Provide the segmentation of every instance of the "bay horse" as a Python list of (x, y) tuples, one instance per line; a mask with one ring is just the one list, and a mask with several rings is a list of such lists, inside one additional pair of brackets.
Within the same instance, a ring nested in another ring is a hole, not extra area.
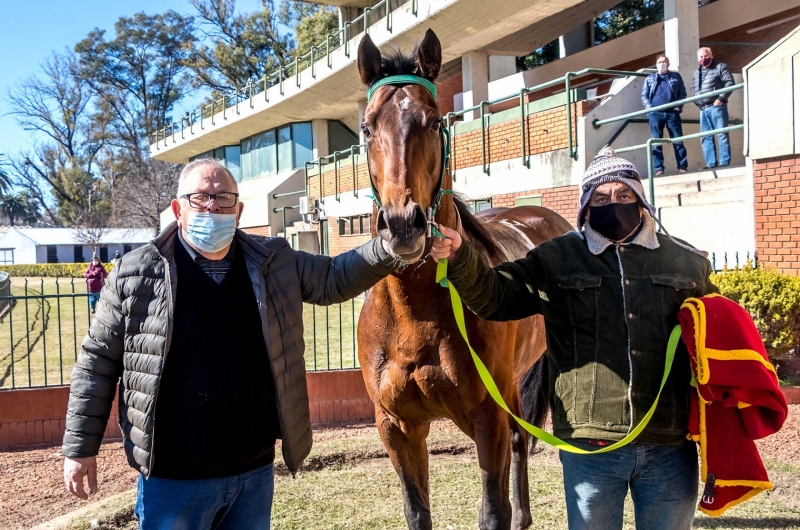
[[(527, 476), (528, 436), (493, 400), (482, 383), (453, 317), (448, 291), (435, 284), (435, 261), (424, 256), (430, 252), (427, 209), (435, 210), (436, 221), (459, 231), (493, 265), (523, 257), (532, 247), (572, 229), (571, 225), (556, 213), (541, 207), (496, 208), (482, 216), (474, 216), (459, 198), (441, 191), (453, 189), (446, 158), (447, 139), (434, 95), (434, 81), (441, 67), (441, 45), (435, 34), (429, 29), (410, 57), (398, 52), (384, 57), (367, 34), (360, 43), (357, 63), (362, 82), (371, 89), (361, 129), (368, 141), (367, 163), (376, 203), (373, 212), (372, 232), (384, 240), (392, 255), (406, 264), (371, 289), (362, 308), (358, 329), (358, 354), (368, 392), (375, 405), (376, 423), (381, 438), (401, 482), (406, 520), (410, 529), (431, 529), (427, 441), (431, 420), (449, 418), (476, 443), (483, 492), (478, 522), (482, 529), (524, 529), (532, 524)], [(470, 341), (493, 376), (503, 396), (515, 414), (541, 426), (547, 412), (546, 385), (538, 360), (546, 349), (544, 323), (541, 315), (514, 322), (486, 322), (467, 310), (466, 319)], [(509, 470), (513, 485), (513, 509), (509, 497)]]

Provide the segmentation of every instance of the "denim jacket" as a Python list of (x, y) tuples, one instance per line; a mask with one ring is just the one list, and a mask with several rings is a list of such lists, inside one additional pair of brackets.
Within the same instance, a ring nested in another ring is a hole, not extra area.
[[(641, 99), (644, 109), (653, 108), (652, 99), (655, 94), (659, 74), (653, 73), (646, 78), (642, 90)], [(672, 101), (684, 100), (687, 96), (686, 89), (682, 78), (678, 72), (667, 72), (666, 76), (672, 91)], [(683, 106), (680, 105), (675, 107), (681, 112)]]
[[(587, 227), (583, 237), (573, 232), (539, 245), (524, 258), (491, 269), (466, 240), (448, 269), (448, 275), (469, 309), (487, 320), (514, 320), (537, 314), (544, 315), (547, 335), (550, 397), (554, 434), (559, 437), (619, 440), (646, 414), (654, 401), (663, 374), (668, 339), (673, 328), (678, 324), (677, 313), (685, 299), (718, 291), (709, 280), (710, 262), (690, 247), (667, 236), (656, 234), (652, 218), (646, 216), (644, 227), (630, 243), (615, 244)], [(684, 440), (688, 420), (690, 371), (688, 355), (681, 344), (655, 413), (647, 427), (636, 440), (642, 443), (674, 444)]]

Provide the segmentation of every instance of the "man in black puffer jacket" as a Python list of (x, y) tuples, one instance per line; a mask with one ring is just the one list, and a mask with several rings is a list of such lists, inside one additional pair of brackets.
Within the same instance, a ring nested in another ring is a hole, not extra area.
[[(726, 64), (714, 60), (711, 48), (703, 47), (697, 51), (699, 67), (693, 74), (692, 89), (692, 95), (695, 96), (733, 86), (735, 81)], [(714, 97), (703, 98), (695, 101), (700, 110), (701, 132), (722, 128), (728, 126), (728, 111), (727, 104), (729, 93), (725, 93)], [(729, 166), (731, 157), (730, 153), (729, 134), (717, 134), (719, 145), (719, 163), (717, 163), (717, 156), (713, 136), (702, 137), (702, 149), (707, 168), (713, 168), (719, 166)]]
[(303, 329), (303, 302), (324, 305), (343, 302), (358, 295), (395, 270), (397, 264), (378, 238), (334, 258), (292, 250), (285, 239), (251, 236), (236, 229), (243, 208), (234, 178), (219, 161), (202, 158), (184, 167), (172, 207), (176, 220), (150, 243), (118, 259), (99, 298), (98, 308), (73, 369), (63, 445), (65, 483), (70, 491), (85, 500), (84, 476), (91, 492), (97, 488), (97, 456), (116, 393), (119, 397), (119, 418), (128, 462), (140, 473), (135, 513), (143, 530), (269, 529), (276, 439), (280, 439), (284, 461), (290, 473), (296, 473), (312, 445), (305, 367)]

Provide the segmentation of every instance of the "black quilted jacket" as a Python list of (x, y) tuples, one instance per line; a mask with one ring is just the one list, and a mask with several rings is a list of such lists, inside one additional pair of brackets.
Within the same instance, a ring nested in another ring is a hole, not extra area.
[[(694, 96), (735, 85), (735, 81), (726, 64), (713, 61), (707, 69), (700, 67), (694, 71), (691, 91)], [(726, 93), (707, 98), (703, 98), (695, 101), (695, 104), (702, 109), (713, 104), (717, 98), (726, 104), (730, 93)], [(702, 71), (702, 87), (700, 78)]]
[[(72, 374), (62, 454), (68, 457), (88, 457), (98, 453), (115, 395), (119, 391), (119, 416), (126, 454), (132, 467), (148, 477), (153, 466), (155, 435), (153, 428), (160, 378), (170, 345), (177, 284), (174, 250), (177, 241), (177, 226), (174, 222), (151, 243), (127, 254), (116, 263), (101, 294), (96, 315), (84, 340)], [(383, 249), (378, 238), (335, 258), (293, 251), (284, 239), (252, 236), (236, 230), (236, 244), (243, 250), (260, 311), (263, 332), (274, 377), (284, 460), (292, 474), (297, 471), (310, 450), (312, 441), (305, 371), (303, 328), (303, 302), (324, 305), (343, 302), (358, 295), (392, 272), (395, 263)]]

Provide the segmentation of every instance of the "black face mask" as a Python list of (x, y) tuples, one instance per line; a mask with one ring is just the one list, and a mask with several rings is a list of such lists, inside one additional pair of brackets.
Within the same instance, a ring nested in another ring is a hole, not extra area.
[(613, 241), (619, 241), (631, 234), (641, 222), (641, 216), (640, 205), (638, 201), (633, 203), (613, 203), (601, 206), (590, 206), (589, 226), (594, 230)]

